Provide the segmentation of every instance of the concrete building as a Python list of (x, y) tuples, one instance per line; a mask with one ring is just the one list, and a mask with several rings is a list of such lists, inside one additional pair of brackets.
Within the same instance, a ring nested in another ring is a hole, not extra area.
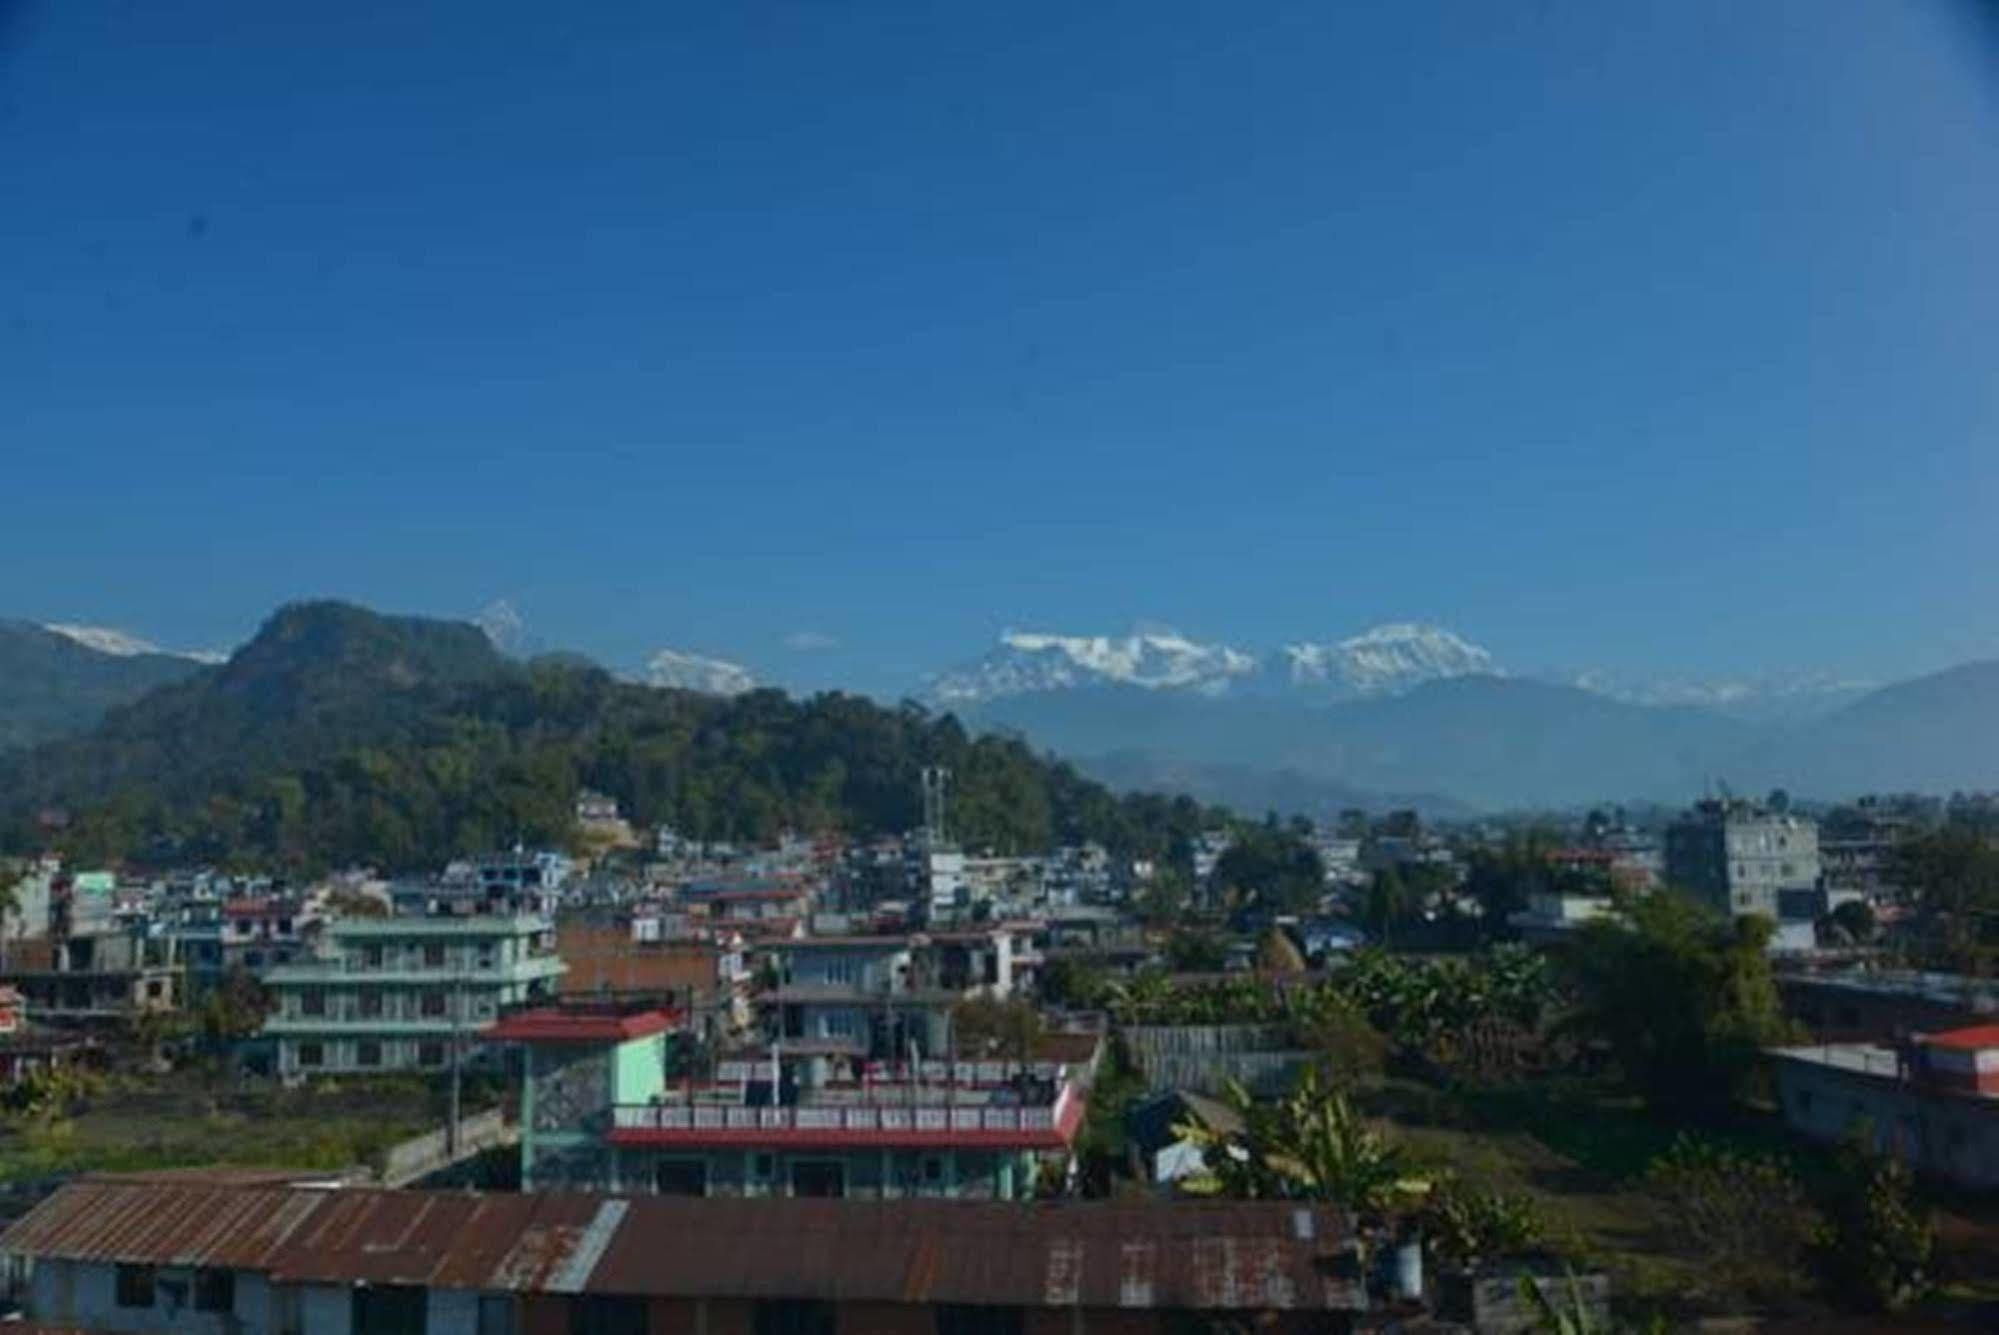
[(933, 1197), (1008, 1200), (1030, 1197), (1045, 1174), (1062, 1182), (1083, 1116), (1087, 1081), (1098, 1050), (1094, 1036), (1082, 1044), (1082, 1061), (1035, 1057), (1022, 1061), (892, 1063), (826, 1059), (812, 1052), (745, 1054), (719, 1062), (711, 1079), (668, 1080), (667, 1043), (678, 1018), (665, 1013), (566, 1007), (510, 1015), (483, 1037), (522, 1049), (522, 1181), (530, 1189), (557, 1188), (705, 1196)]
[(202, 1335), (1124, 1335), (1244, 1328), (1272, 1335), (1346, 1330), (1366, 1301), (1351, 1221), (1339, 1210), (1300, 1202), (1104, 1202), (1035, 1207), (944, 1201), (699, 1200), (554, 1193), (494, 1194), (138, 1177), (84, 1180), (64, 1187), (0, 1234), (0, 1245), (34, 1328)]
[(185, 974), (174, 937), (149, 933), (141, 923), (102, 927), (90, 932), (10, 943), (0, 981), (17, 988), (37, 1016), (52, 1023), (85, 1023), (125, 1021), (146, 1013), (176, 1011), (183, 1003)]
[(556, 953), (553, 924), (543, 916), (521, 914), (340, 919), (325, 925), (311, 958), (268, 970), (263, 979), (277, 1003), (262, 1032), (277, 1041), (279, 1073), (286, 1077), (447, 1068), (455, 1044), (497, 1020), (503, 1009), (552, 995), (564, 965)]
[(1666, 830), (1665, 867), (1668, 884), (1698, 895), (1719, 911), (1734, 916), (1757, 913), (1778, 922), (1813, 920), (1823, 909), (1818, 827), (1810, 818), (1767, 810), (1745, 801), (1704, 801)]
[(771, 1035), (795, 1048), (812, 1043), (828, 1054), (889, 1060), (947, 1057), (951, 1040), (949, 1014), (959, 1002), (980, 997), (1001, 1000), (1009, 998), (1035, 960), (1024, 934), (1005, 924), (987, 928), (900, 935), (854, 935), (801, 937), (771, 943), (768, 949), (778, 973), (778, 987), (765, 998), (772, 1009)]
[(1781, 1104), (1789, 1125), (1817, 1141), (1835, 1142), (1865, 1127), (1877, 1149), (1901, 1159), (1913, 1171), (1973, 1189), (1999, 1189), (1999, 1025), (1982, 1025), (1923, 1035), (1894, 1046), (1858, 1043), (1790, 1047), (1772, 1051)]

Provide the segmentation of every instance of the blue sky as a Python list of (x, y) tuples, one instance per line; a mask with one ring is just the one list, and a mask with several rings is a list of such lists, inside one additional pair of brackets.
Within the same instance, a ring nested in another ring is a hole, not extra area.
[(399, 610), (462, 614), (505, 596), (543, 639), (625, 663), (660, 645), (732, 656), (781, 681), (891, 689), (978, 651), (1004, 625), (1117, 631), (1142, 618), (1253, 646), (1412, 618), (1449, 623), (1515, 664), (1732, 672), (1808, 667), (1890, 675), (1999, 651), (1999, 63), (1968, 5), (1702, 2), (897, 4), (123, 3), (0, 3), (0, 614), (109, 622), (184, 646), (232, 642), (280, 600), (329, 593)]

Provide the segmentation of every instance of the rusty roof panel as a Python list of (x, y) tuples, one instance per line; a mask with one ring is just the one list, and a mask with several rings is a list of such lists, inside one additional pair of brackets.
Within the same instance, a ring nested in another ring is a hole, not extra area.
[(9, 1251), (86, 1260), (111, 1259), (181, 1265), (268, 1269), (270, 1257), (330, 1193), (312, 1189), (105, 1179), (75, 1182), (42, 1202), (11, 1227), (0, 1242)]
[(1274, 1203), (1009, 1204), (948, 1201), (757, 1200), (256, 1187), (151, 1181), (85, 1181), (65, 1187), (0, 1236), (0, 1251), (34, 1255), (264, 1270), (280, 1282), (409, 1284), (462, 1289), (676, 1296), (821, 1298), (844, 1301), (1247, 1310), (1352, 1308), (1360, 1301), (1351, 1281), (1336, 1279), (1335, 1256), (1350, 1240), (1343, 1217), (1329, 1209)]
[(1348, 1307), (1358, 1300), (1349, 1283), (1332, 1281), (1331, 1256), (1349, 1236), (1336, 1211), (1275, 1204), (1150, 1203), (1141, 1205), (743, 1200), (640, 1197), (592, 1275), (590, 1289), (600, 1292), (751, 1297), (786, 1296), (886, 1301), (1239, 1309)]

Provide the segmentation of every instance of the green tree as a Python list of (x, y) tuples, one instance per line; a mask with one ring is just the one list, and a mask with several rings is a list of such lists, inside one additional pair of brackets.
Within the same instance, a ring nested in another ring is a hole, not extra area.
[(1988, 972), (1999, 949), (1999, 849), (1988, 836), (1961, 825), (1951, 824), (1901, 845), (1894, 858), (1895, 875), (1913, 896), (1919, 920), (1931, 941), (1937, 963), (1952, 970), (1980, 973)]
[(1240, 830), (1231, 846), (1218, 859), (1212, 880), (1226, 896), (1270, 912), (1295, 914), (1314, 910), (1325, 892), (1324, 866), (1314, 846), (1298, 833), (1269, 823)]
[(1874, 1311), (1898, 1312), (1922, 1297), (1932, 1284), (1931, 1264), (1934, 1247), (1934, 1219), (1920, 1204), (1909, 1172), (1897, 1159), (1877, 1151), (1871, 1144), (1872, 1128), (1862, 1126), (1840, 1148), (1824, 1203), (1830, 1226), (1821, 1257), (1828, 1288), (1848, 1302)]
[(1607, 1041), (1627, 1079), (1658, 1108), (1688, 1115), (1712, 1114), (1743, 1093), (1760, 1067), (1760, 1050), (1789, 1036), (1767, 954), (1768, 920), (1749, 916), (1730, 924), (1681, 894), (1659, 892), (1631, 904), (1622, 920), (1600, 920), (1585, 926), (1565, 958), (1582, 1007), (1583, 1030)]
[(1807, 1274), (1805, 1260), (1824, 1234), (1822, 1220), (1793, 1171), (1778, 1159), (1740, 1154), (1711, 1141), (1683, 1135), (1647, 1169), (1647, 1183), (1664, 1203), (1678, 1233), (1701, 1253), (1708, 1276), (1723, 1289), (1761, 1299), (1794, 1294), (1803, 1288)]

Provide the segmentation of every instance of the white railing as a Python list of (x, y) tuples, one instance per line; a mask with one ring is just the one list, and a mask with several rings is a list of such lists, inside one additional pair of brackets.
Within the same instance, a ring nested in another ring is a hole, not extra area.
[(614, 1111), (614, 1126), (620, 1130), (684, 1131), (831, 1132), (889, 1134), (914, 1132), (943, 1135), (970, 1132), (1005, 1133), (1047, 1133), (1060, 1126), (1071, 1092), (1065, 1088), (1053, 1107), (998, 1107), (976, 1108), (936, 1106), (778, 1107), (707, 1106), (678, 1104), (620, 1105)]
[[(991, 1061), (948, 1063), (940, 1060), (918, 1062), (914, 1068), (916, 1082), (933, 1085), (994, 1086), (1004, 1084), (1023, 1072), (1038, 1079), (1061, 1080), (1067, 1076), (1068, 1068), (1062, 1063), (1042, 1061), (1023, 1063)], [(769, 1082), (773, 1063), (768, 1061), (724, 1060), (716, 1065), (716, 1083)], [(867, 1081), (880, 1084), (911, 1084), (911, 1066), (907, 1063), (869, 1062), (865, 1068)]]

